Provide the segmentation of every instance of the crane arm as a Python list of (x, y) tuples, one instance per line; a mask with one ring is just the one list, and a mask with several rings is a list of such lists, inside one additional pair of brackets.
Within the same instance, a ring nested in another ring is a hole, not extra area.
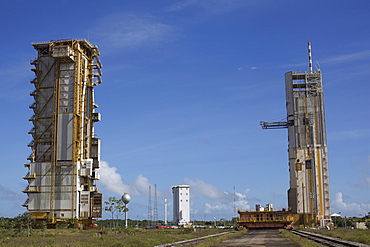
[(288, 128), (288, 127), (293, 125), (294, 124), (290, 121), (284, 122), (269, 122), (261, 121), (260, 124), (263, 130), (264, 129), (281, 129)]

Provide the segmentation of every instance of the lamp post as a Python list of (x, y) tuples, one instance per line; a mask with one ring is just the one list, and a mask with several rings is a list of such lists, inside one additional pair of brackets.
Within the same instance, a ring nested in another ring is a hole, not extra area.
[(127, 219), (128, 211), (127, 204), (130, 202), (131, 198), (129, 194), (128, 193), (124, 193), (122, 196), (121, 200), (124, 202), (125, 206), (125, 226), (127, 229)]

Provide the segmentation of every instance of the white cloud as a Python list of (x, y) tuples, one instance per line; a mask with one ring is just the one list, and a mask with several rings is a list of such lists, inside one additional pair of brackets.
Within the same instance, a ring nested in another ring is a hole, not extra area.
[(183, 181), (189, 185), (190, 185), (192, 192), (193, 193), (201, 195), (207, 198), (213, 199), (220, 198), (224, 197), (224, 193), (218, 189), (213, 185), (212, 184), (208, 184), (202, 180), (198, 179), (192, 180), (188, 178), (184, 178)]
[(255, 70), (259, 68), (255, 66), (253, 66), (248, 68), (242, 67), (238, 67), (237, 69), (238, 71), (242, 71), (246, 69), (253, 70)]
[(99, 182), (103, 184), (106, 188), (108, 190), (117, 194), (121, 195), (125, 192), (132, 194), (132, 192), (128, 185), (124, 184), (121, 175), (117, 172), (117, 168), (115, 167), (110, 167), (108, 163), (104, 161), (100, 161), (100, 167), (99, 171), (100, 175), (100, 180)]
[(226, 211), (230, 210), (229, 205), (225, 204), (219, 204), (213, 205), (209, 203), (205, 203), (206, 208), (205, 213), (210, 214), (208, 213), (212, 213), (214, 211)]
[[(217, 187), (202, 180), (198, 179), (194, 179), (184, 178), (184, 182), (190, 185), (192, 198), (201, 196), (203, 198), (199, 198), (195, 201), (191, 199), (192, 207), (192, 214), (197, 214), (200, 212), (199, 207), (202, 201), (204, 206), (204, 213), (208, 214), (213, 213), (223, 213), (228, 212), (232, 213), (234, 210), (234, 197), (235, 199), (235, 209), (250, 210), (250, 206), (248, 204), (247, 195), (242, 193), (237, 192), (233, 193), (220, 191)], [(150, 185), (152, 189), (152, 195), (154, 195), (154, 186), (150, 183), (149, 179), (141, 174), (137, 175), (136, 179), (129, 183), (124, 182), (116, 167), (111, 167), (106, 161), (101, 161), (101, 165), (99, 170), (101, 177), (99, 181), (104, 188), (105, 189), (118, 195), (121, 195), (126, 192), (133, 196), (144, 198), (148, 196)], [(166, 194), (162, 191), (158, 190), (156, 195), (160, 198)], [(246, 189), (245, 192), (248, 193), (250, 189)]]
[(6, 78), (7, 83), (1, 83), (2, 90), (0, 92), (0, 96), (2, 100), (6, 100), (9, 102), (13, 102), (21, 100), (30, 100), (29, 96), (27, 92), (33, 90), (33, 86), (31, 84), (27, 85), (24, 84), (25, 81), (29, 81), (35, 77), (35, 74), (30, 71), (30, 66), (28, 62), (24, 62), (29, 60), (28, 58), (24, 58), (23, 61), (14, 61), (10, 60), (0, 71), (0, 75), (2, 78)]
[(362, 178), (360, 179), (358, 183), (355, 184), (355, 187), (360, 189), (364, 189), (366, 190), (370, 188), (370, 156), (366, 156), (365, 160), (363, 161), (362, 159), (358, 161), (356, 158), (354, 162), (356, 165)]
[(136, 194), (143, 195), (147, 195), (149, 190), (149, 186), (153, 187), (152, 188), (152, 191), (154, 191), (154, 187), (151, 183), (150, 185), (148, 178), (145, 177), (141, 174), (139, 174), (134, 181), (130, 184), (132, 188), (135, 192)]
[(359, 185), (361, 187), (370, 188), (370, 177), (366, 177), (366, 178), (360, 180)]
[[(146, 197), (149, 192), (149, 185), (152, 189), (152, 193), (154, 196), (154, 186), (150, 183), (148, 178), (145, 177), (141, 174), (137, 175), (136, 179), (130, 183), (124, 183), (121, 176), (117, 171), (118, 169), (115, 167), (111, 167), (106, 161), (101, 161), (99, 172), (101, 177), (99, 181), (108, 191), (121, 195), (126, 192), (132, 196)], [(161, 198), (164, 193), (160, 190), (157, 189), (157, 196)]]
[(202, 9), (206, 12), (213, 15), (217, 15), (227, 13), (241, 8), (252, 4), (251, 3), (250, 1), (240, 0), (206, 0), (208, 1), (200, 0), (180, 0), (182, 1), (177, 1), (173, 4), (166, 10), (171, 11), (182, 11), (189, 7), (194, 7)]
[(356, 138), (365, 138), (370, 136), (370, 130), (368, 129), (349, 129), (347, 130), (342, 130), (335, 132), (333, 132), (329, 134), (330, 139), (335, 140), (341, 140), (345, 139), (346, 140), (349, 138), (353, 139)]
[(334, 200), (332, 203), (332, 211), (339, 211), (343, 214), (341, 215), (352, 216), (357, 216), (361, 214), (364, 215), (370, 212), (370, 204), (360, 203), (348, 203), (344, 201), (343, 196), (344, 198), (343, 193), (339, 192), (335, 194)]
[[(246, 210), (250, 210), (250, 206), (248, 205), (247, 196), (243, 194), (236, 192), (235, 194), (236, 198), (235, 205), (237, 209)], [(248, 190), (249, 192), (249, 189)]]
[[(226, 211), (233, 212), (234, 208), (234, 195), (233, 193), (223, 192), (224, 193), (224, 197), (223, 198), (219, 200), (215, 200), (214, 202), (209, 203), (205, 203), (205, 213), (210, 214), (208, 213), (222, 212)], [(241, 193), (236, 192), (235, 195), (235, 209), (248, 210), (250, 210), (250, 206), (248, 205), (247, 196)]]
[[(349, 63), (355, 61), (363, 60), (365, 59), (369, 59), (370, 55), (370, 50), (367, 50), (363, 51), (349, 54), (339, 55), (323, 58), (318, 61), (315, 60), (314, 65), (315, 66), (319, 66), (319, 62), (321, 64), (327, 64), (334, 65), (338, 64)], [(285, 64), (278, 67), (280, 68), (285, 68), (304, 67), (309, 65), (306, 61), (305, 63), (287, 64)]]
[(21, 194), (23, 193), (17, 193), (10, 189), (1, 185), (0, 186), (0, 199), (3, 200), (7, 200), (14, 201), (23, 200), (24, 198), (25, 197)]
[(184, 0), (182, 1), (178, 1), (174, 3), (168, 8), (167, 7), (167, 11), (173, 12), (180, 11), (184, 9), (189, 6), (193, 5), (197, 3), (197, 0)]
[(335, 64), (342, 63), (346, 63), (359, 60), (368, 59), (369, 59), (370, 55), (370, 50), (366, 50), (360, 52), (348, 54), (340, 55), (335, 56), (324, 59), (320, 62), (324, 63)]
[[(188, 178), (184, 178), (184, 182), (190, 185), (191, 190), (191, 194), (195, 197), (198, 195), (207, 198), (207, 202), (204, 203), (205, 209), (204, 213), (208, 214), (210, 213), (227, 212), (233, 212), (234, 208), (234, 197), (235, 199), (235, 208), (237, 209), (250, 210), (250, 206), (248, 204), (247, 195), (237, 192), (233, 193), (227, 192), (223, 192), (215, 186), (204, 181), (199, 179), (195, 179), (193, 180)], [(245, 192), (249, 192), (248, 188)]]
[(175, 29), (174, 27), (157, 21), (152, 18), (146, 18), (133, 15), (129, 15), (120, 13), (116, 13), (109, 16), (100, 21), (98, 25), (92, 30), (91, 36), (98, 39), (98, 43), (105, 47), (106, 49), (111, 48), (111, 49), (136, 48), (155, 45), (172, 40)]

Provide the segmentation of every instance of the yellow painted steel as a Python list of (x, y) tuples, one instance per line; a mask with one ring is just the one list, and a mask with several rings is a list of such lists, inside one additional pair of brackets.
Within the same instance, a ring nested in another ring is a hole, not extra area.
[[(101, 74), (100, 70), (101, 66), (100, 62), (98, 58), (99, 52), (96, 46), (92, 46), (87, 40), (62, 40), (58, 41), (52, 41), (45, 43), (33, 43), (34, 48), (38, 51), (38, 58), (30, 63), (36, 66), (33, 70), (37, 77), (31, 81), (35, 86), (35, 90), (30, 95), (35, 98), (35, 102), (31, 107), (34, 111), (34, 116), (29, 120), (33, 121), (34, 126), (43, 126), (29, 132), (33, 137), (33, 142), (28, 145), (32, 148), (32, 154), (28, 157), (32, 164), (25, 164), (26, 167), (35, 166), (35, 164), (50, 163), (50, 170), (43, 176), (50, 176), (50, 185), (41, 185), (44, 189), (42, 193), (49, 193), (49, 205), (50, 209), (46, 210), (48, 217), (54, 219), (55, 201), (55, 193), (56, 180), (56, 169), (60, 169), (68, 166), (72, 168), (70, 189), (65, 190), (61, 193), (70, 193), (71, 197), (71, 212), (72, 218), (77, 217), (77, 208), (79, 204), (76, 191), (78, 180), (78, 167), (84, 159), (91, 159), (93, 131), (93, 90), (86, 90), (86, 87), (92, 87), (101, 83), (100, 78)], [(63, 114), (61, 102), (61, 84), (60, 65), (64, 63), (74, 63), (74, 70), (73, 121), (72, 144), (72, 153), (71, 162), (66, 164), (64, 160), (58, 161), (58, 147), (58, 132), (59, 128), (58, 124), (59, 114)], [(84, 177), (82, 183), (89, 185), (87, 191), (91, 192), (91, 188), (95, 186), (94, 181), (99, 178), (96, 176), (90, 178)], [(24, 192), (27, 193), (40, 192), (34, 185), (31, 189), (27, 188)], [(37, 174), (24, 176), (24, 178), (30, 180), (36, 177)], [(50, 136), (50, 145), (45, 143), (45, 136)], [(44, 71), (39, 70), (37, 65), (40, 63)], [(43, 147), (40, 149), (35, 148), (39, 145)], [(98, 78), (95, 83), (93, 78)], [(43, 102), (37, 102), (41, 98)], [(59, 184), (58, 187), (66, 186)], [(32, 212), (35, 213), (46, 213), (44, 212)], [(51, 79), (54, 75), (54, 84), (52, 79)], [(64, 212), (69, 210), (63, 208)], [(69, 52), (73, 53), (73, 58)], [(94, 70), (99, 71), (94, 74)], [(23, 205), (28, 206), (28, 202)], [(63, 53), (65, 48), (66, 54)], [(56, 52), (53, 56), (52, 52)], [(61, 166), (58, 162), (62, 162)]]
[[(322, 171), (321, 160), (322, 156), (321, 155), (321, 151), (319, 147), (316, 147), (316, 152), (315, 152), (317, 164), (318, 178), (318, 190), (317, 194), (319, 199), (319, 210), (318, 215), (322, 215), (321, 216), (325, 215), (324, 208), (323, 190)], [(316, 143), (319, 143), (319, 139), (318, 126), (317, 106), (317, 101), (315, 96), (314, 101), (314, 106), (315, 112), (314, 110), (315, 120), (315, 129), (316, 133), (315, 138), (316, 136)]]
[(269, 218), (263, 219), (265, 218), (253, 218), (252, 220), (252, 218), (248, 220), (249, 219), (243, 220), (239, 220), (236, 222), (278, 222), (289, 221), (293, 221), (294, 219), (294, 217), (292, 216), (288, 216), (281, 218), (275, 217)]
[(49, 215), (48, 212), (33, 212), (32, 215), (33, 218), (38, 219), (44, 219)]
[[(305, 113), (305, 117), (306, 121), (305, 125), (306, 141), (306, 146), (307, 152), (306, 161), (312, 159), (311, 156), (311, 145), (312, 147), (311, 139), (311, 135), (309, 125), (310, 120), (309, 119), (309, 114), (308, 116), (309, 109), (307, 99), (307, 97), (304, 98)], [(306, 176), (307, 182), (306, 187), (308, 190), (308, 198), (306, 199), (309, 203), (308, 213), (312, 213), (313, 211), (313, 200), (312, 196), (313, 192), (312, 173), (312, 162), (311, 165), (310, 169), (307, 169), (307, 166), (305, 171), (307, 172)], [(303, 213), (307, 213), (305, 211), (305, 209)]]

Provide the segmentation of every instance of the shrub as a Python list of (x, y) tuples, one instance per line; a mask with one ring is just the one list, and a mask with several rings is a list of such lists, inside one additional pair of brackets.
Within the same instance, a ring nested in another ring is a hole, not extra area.
[(124, 233), (128, 235), (134, 235), (140, 230), (132, 227), (124, 228), (126, 227), (121, 227), (117, 230), (121, 233)]

